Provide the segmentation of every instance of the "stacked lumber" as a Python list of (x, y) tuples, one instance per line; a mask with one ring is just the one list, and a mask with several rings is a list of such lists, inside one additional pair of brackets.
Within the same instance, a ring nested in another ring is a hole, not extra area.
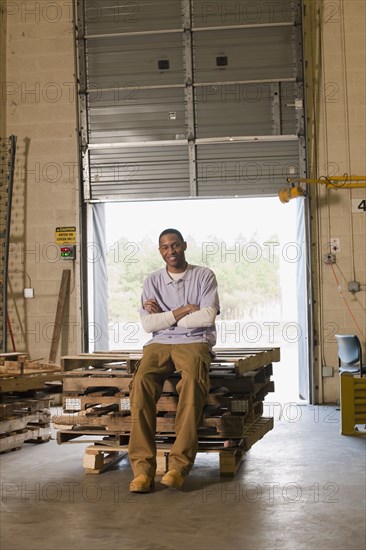
[[(57, 430), (57, 442), (61, 444), (72, 442), (92, 442), (94, 446), (87, 448), (84, 463), (88, 473), (97, 473), (104, 469), (104, 464), (110, 464), (113, 451), (126, 452), (132, 422), (130, 409), (129, 388), (135, 366), (142, 356), (142, 352), (109, 352), (63, 357), (61, 361), (64, 374), (63, 397), (63, 414), (55, 417), (53, 421)], [(272, 373), (272, 363), (280, 359), (280, 348), (259, 349), (215, 349), (216, 357), (210, 367), (210, 390), (198, 430), (199, 450), (206, 452), (220, 452), (220, 470), (223, 475), (234, 474), (245, 453), (257, 441), (273, 428), (273, 418), (263, 417), (263, 400), (268, 393), (274, 390), (274, 383), (270, 380)], [(162, 470), (175, 437), (175, 416), (178, 400), (176, 386), (180, 378), (179, 373), (174, 373), (165, 381), (162, 395), (157, 405), (157, 426), (156, 439)]]
[(50, 391), (55, 392), (55, 383), (61, 389), (61, 367), (40, 361), (30, 361), (25, 354), (15, 353), (0, 354), (0, 453), (16, 450), (21, 448), (25, 442), (32, 442), (41, 443), (49, 440), (51, 436), (50, 427), (51, 414), (50, 409)]
[(29, 360), (25, 354), (15, 353), (4, 353), (0, 354), (0, 392), (21, 392), (43, 388), (55, 391), (54, 382), (59, 386), (62, 378), (60, 366), (39, 360)]

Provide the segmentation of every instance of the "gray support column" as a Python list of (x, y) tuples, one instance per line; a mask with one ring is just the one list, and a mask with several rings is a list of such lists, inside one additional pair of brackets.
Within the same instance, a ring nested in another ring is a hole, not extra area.
[(91, 199), (89, 164), (89, 153), (88, 146), (89, 142), (88, 127), (88, 109), (87, 86), (86, 44), (85, 31), (85, 7), (84, 0), (78, 0), (77, 5), (77, 30), (76, 35), (77, 41), (78, 83), (80, 119), (80, 140), (82, 167), (83, 199), (87, 201)]
[(188, 141), (189, 163), (190, 196), (197, 196), (198, 193), (197, 186), (196, 156), (195, 131), (194, 93), (193, 86), (193, 72), (192, 43), (191, 0), (182, 0), (184, 43), (185, 73), (185, 93), (187, 109), (187, 123)]

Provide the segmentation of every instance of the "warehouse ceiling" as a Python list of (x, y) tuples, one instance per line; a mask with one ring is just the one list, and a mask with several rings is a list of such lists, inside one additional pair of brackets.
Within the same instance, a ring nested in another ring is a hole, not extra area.
[(230, 2), (194, 0), (136, 0), (129, 2), (78, 0), (76, 35), (78, 58), (80, 141), (83, 166), (84, 201), (103, 201), (203, 197), (267, 196), (276, 194), (289, 176), (305, 176), (301, 0), (267, 0)]

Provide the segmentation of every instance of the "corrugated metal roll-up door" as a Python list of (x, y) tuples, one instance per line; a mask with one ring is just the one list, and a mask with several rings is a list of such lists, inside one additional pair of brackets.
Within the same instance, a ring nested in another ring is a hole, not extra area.
[(107, 1), (77, 0), (77, 30), (81, 142), (85, 201), (125, 200), (170, 198), (274, 195), (286, 182), (286, 176), (305, 175), (305, 149), (303, 99), (301, 0), (240, 0), (233, 2), (194, 0), (155, 0)]

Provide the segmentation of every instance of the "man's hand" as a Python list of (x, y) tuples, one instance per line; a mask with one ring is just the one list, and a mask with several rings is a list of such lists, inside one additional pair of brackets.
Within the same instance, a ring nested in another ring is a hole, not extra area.
[[(187, 315), (200, 310), (199, 306), (195, 304), (186, 304), (186, 305), (178, 308), (172, 311), (176, 321), (178, 321)], [(161, 313), (164, 311), (160, 307), (158, 303), (153, 299), (149, 299), (143, 303), (143, 307), (148, 313), (153, 314)]]
[(194, 304), (188, 304), (185, 306), (187, 309), (187, 314), (189, 314), (200, 310), (200, 307), (198, 305)]
[(157, 302), (153, 299), (149, 299), (143, 303), (143, 308), (150, 313), (162, 313), (163, 310), (162, 310)]
[(188, 304), (186, 305), (181, 307), (174, 310), (173, 309), (173, 314), (176, 320), (177, 321), (178, 321), (184, 317), (189, 314), (200, 310), (199, 306), (195, 304)]

